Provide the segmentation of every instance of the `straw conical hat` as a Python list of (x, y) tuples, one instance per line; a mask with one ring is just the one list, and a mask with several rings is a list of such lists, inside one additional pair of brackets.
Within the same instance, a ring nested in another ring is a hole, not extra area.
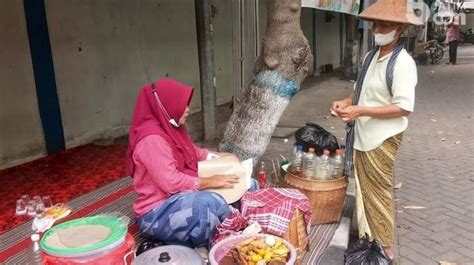
[(417, 25), (424, 25), (423, 21), (418, 17), (415, 14), (413, 10), (409, 5), (407, 9), (407, 0), (379, 0), (373, 4), (363, 11), (358, 17), (363, 20), (373, 21), (374, 20), (378, 20), (394, 22)]

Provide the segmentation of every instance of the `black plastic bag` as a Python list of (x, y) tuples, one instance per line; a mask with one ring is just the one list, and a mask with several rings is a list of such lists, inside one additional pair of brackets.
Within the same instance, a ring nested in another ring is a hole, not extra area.
[(366, 236), (357, 241), (352, 248), (345, 252), (345, 265), (392, 265), (392, 262), (388, 256), (387, 256), (379, 242), (375, 240), (371, 242), (368, 239), (367, 234)]
[(303, 151), (307, 152), (310, 147), (314, 147), (318, 156), (322, 155), (324, 149), (329, 150), (331, 155), (334, 155), (335, 151), (339, 148), (339, 145), (336, 137), (317, 124), (311, 123), (306, 123), (306, 126), (301, 128), (296, 131), (295, 136), (296, 143), (303, 146)]
[(140, 244), (139, 245), (136, 251), (136, 254), (137, 256), (145, 252), (154, 248), (159, 247), (163, 245), (163, 243), (149, 238), (147, 238)]

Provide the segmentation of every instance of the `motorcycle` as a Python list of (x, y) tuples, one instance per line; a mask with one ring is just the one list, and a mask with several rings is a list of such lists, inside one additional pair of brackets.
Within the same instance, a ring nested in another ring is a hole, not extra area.
[(420, 64), (426, 65), (430, 59), (432, 65), (433, 64), (437, 64), (440, 62), (444, 55), (444, 51), (443, 46), (439, 44), (438, 40), (434, 39), (422, 44), (423, 46), (423, 52), (422, 52), (418, 54), (414, 58), (417, 63)]
[(437, 40), (433, 40), (429, 42), (429, 47), (428, 47), (431, 60), (432, 65), (433, 64), (437, 64), (440, 62), (444, 55), (444, 51), (442, 46), (441, 46)]
[(447, 48), (448, 44), (446, 40), (447, 36), (446, 37), (446, 33), (442, 32), (438, 32), (430, 31), (427, 35), (428, 40), (437, 40), (438, 44), (443, 48)]
[(470, 28), (464, 31), (461, 30), (460, 33), (459, 38), (460, 36), (459, 41), (461, 43), (469, 43), (474, 44), (474, 35), (472, 31), (472, 28)]

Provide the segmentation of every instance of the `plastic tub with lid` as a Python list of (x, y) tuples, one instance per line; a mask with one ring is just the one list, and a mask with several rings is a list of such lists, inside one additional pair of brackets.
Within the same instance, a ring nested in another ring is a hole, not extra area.
[(199, 254), (196, 250), (184, 246), (174, 245), (167, 245), (165, 246), (157, 247), (147, 251), (136, 257), (131, 265), (147, 265), (151, 264), (160, 265), (205, 265), (207, 264)]

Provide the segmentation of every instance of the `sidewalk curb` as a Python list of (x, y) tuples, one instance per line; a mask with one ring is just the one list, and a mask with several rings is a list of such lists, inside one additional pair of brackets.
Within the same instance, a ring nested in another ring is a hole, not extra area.
[(344, 254), (348, 247), (350, 235), (353, 212), (355, 204), (355, 183), (353, 179), (349, 177), (349, 183), (347, 188), (345, 206), (345, 210), (342, 217), (339, 225), (334, 234), (332, 239), (321, 258), (319, 264), (329, 265), (344, 264)]

